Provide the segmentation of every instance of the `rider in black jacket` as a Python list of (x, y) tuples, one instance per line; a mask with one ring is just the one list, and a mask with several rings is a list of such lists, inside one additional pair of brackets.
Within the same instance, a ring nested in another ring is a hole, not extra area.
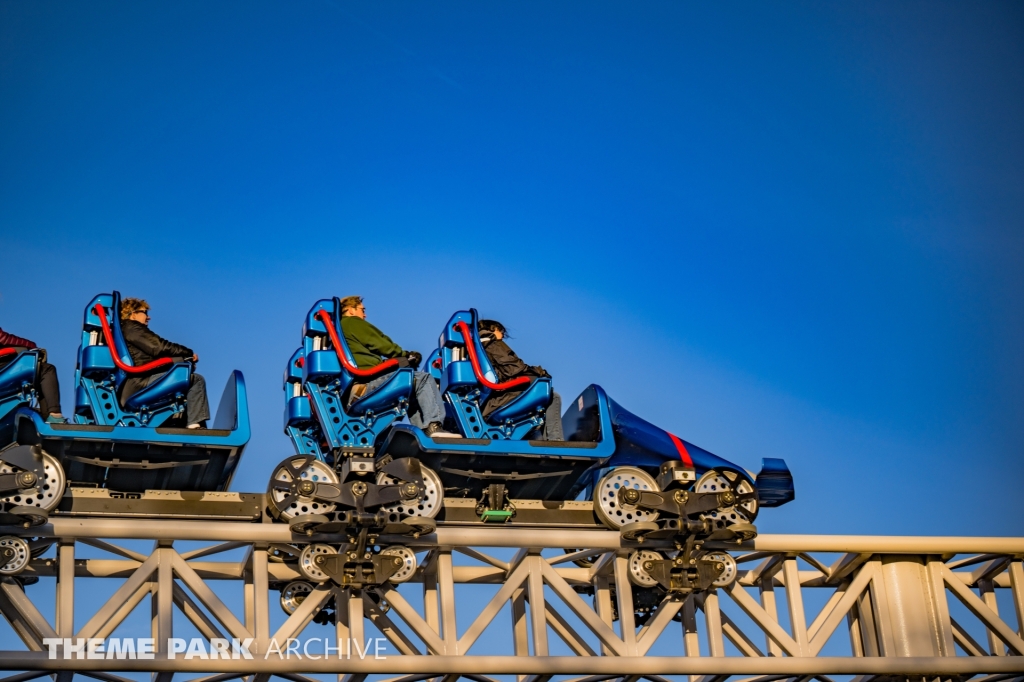
[[(499, 384), (521, 376), (550, 378), (550, 374), (541, 366), (529, 366), (503, 341), (507, 333), (502, 324), (494, 320), (480, 320), (478, 324), (479, 336), (492, 366), (497, 374)], [(564, 441), (561, 417), (561, 396), (552, 390), (552, 400), (545, 413), (543, 432), (543, 440), (554, 441)], [(512, 389), (507, 391), (492, 393), (482, 407), (482, 413), (485, 418), (502, 406), (506, 405), (520, 395), (524, 389)]]
[[(39, 412), (51, 423), (62, 423), (66, 421), (61, 412), (59, 385), (56, 372), (54, 366), (46, 361), (45, 350), (40, 349), (42, 353), (37, 366), (36, 387), (38, 394)], [(35, 343), (27, 339), (5, 332), (0, 328), (0, 348), (22, 348), (29, 350), (38, 348)], [(0, 359), (0, 365), (6, 365), (11, 360)]]
[[(126, 343), (134, 365), (139, 366), (160, 358), (171, 358), (176, 362), (189, 361), (198, 363), (198, 355), (190, 348), (164, 339), (148, 328), (150, 306), (144, 299), (126, 298), (122, 300), (120, 313), (122, 334)], [(205, 423), (210, 417), (205, 381), (203, 377), (193, 371), (189, 390), (186, 397), (186, 417), (187, 429), (205, 428)], [(166, 373), (165, 368), (159, 368), (148, 373), (132, 375), (123, 383), (121, 399), (125, 400), (151, 384)]]

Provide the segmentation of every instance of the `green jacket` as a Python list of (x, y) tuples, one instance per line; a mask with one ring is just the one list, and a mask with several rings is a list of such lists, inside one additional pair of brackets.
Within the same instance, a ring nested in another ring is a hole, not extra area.
[(400, 357), (408, 353), (372, 324), (363, 319), (352, 316), (343, 316), (341, 320), (341, 328), (357, 367), (364, 369), (376, 366), (385, 358)]

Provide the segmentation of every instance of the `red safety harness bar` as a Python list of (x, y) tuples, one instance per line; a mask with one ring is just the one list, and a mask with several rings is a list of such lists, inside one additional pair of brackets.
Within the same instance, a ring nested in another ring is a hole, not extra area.
[(499, 391), (504, 391), (519, 386), (530, 383), (533, 378), (525, 376), (515, 378), (503, 383), (495, 383), (488, 380), (482, 372), (474, 341), (468, 326), (464, 321), (459, 321), (454, 325), (454, 329), (462, 334), (465, 344), (476, 379), (483, 385), (489, 389)]
[(103, 333), (106, 344), (110, 351), (111, 356), (116, 366), (121, 370), (130, 374), (136, 374), (146, 372), (173, 364), (175, 361), (171, 358), (161, 358), (140, 366), (134, 366), (125, 364), (119, 357), (113, 338), (109, 323), (106, 316), (106, 312), (102, 304), (98, 303), (94, 307), (93, 311), (100, 319)]
[(321, 309), (314, 315), (324, 323), (340, 362), (346, 371), (358, 377), (366, 378), (374, 376), (399, 365), (398, 359), (390, 359), (379, 364), (371, 368), (361, 369), (350, 363), (344, 353), (336, 330), (332, 319), (330, 315), (327, 311)]
[(10, 347), (8, 348), (4, 348), (0, 349), (0, 357), (2, 357), (20, 352), (19, 348)]

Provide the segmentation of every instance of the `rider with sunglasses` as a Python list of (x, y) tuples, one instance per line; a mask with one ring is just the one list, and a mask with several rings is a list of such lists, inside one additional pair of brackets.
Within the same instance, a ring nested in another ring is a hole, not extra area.
[[(188, 361), (198, 363), (198, 355), (188, 347), (164, 339), (148, 328), (150, 305), (144, 299), (124, 298), (121, 304), (120, 314), (122, 334), (126, 343), (134, 365), (139, 366), (161, 358), (172, 358), (176, 362)], [(193, 371), (191, 375), (190, 386), (186, 396), (186, 424), (189, 429), (205, 428), (210, 415), (205, 379)], [(154, 382), (167, 372), (163, 369), (157, 369), (146, 374), (130, 376), (124, 383), (121, 398), (122, 402)]]

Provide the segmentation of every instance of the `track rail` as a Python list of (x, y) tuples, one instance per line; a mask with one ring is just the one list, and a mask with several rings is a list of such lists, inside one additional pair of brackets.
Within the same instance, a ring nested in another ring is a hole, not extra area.
[[(0, 611), (18, 637), (0, 636), (0, 669), (37, 671), (40, 675), (58, 671), (155, 672), (163, 680), (171, 673), (201, 672), (266, 679), (273, 675), (344, 674), (353, 682), (369, 675), (397, 675), (410, 682), (415, 678), (508, 675), (543, 682), (553, 676), (596, 676), (592, 680), (686, 675), (709, 682), (734, 675), (782, 678), (840, 674), (918, 676), (1024, 675), (1024, 538), (762, 535), (745, 544), (720, 544), (738, 560), (738, 579), (727, 587), (691, 595), (658, 594), (650, 602), (629, 584), (629, 556), (638, 546), (612, 531), (551, 526), (496, 527), (440, 524), (435, 533), (418, 537), (381, 537), (379, 545), (398, 543), (417, 550), (422, 560), (409, 583), (352, 589), (328, 583), (317, 586), (289, 617), (278, 609), (278, 588), (302, 577), (291, 557), (309, 543), (343, 544), (344, 536), (294, 534), (281, 523), (54, 516), (40, 528), (0, 527), (0, 533), (54, 542), (54, 549), (31, 561), (23, 573), (0, 581)], [(153, 660), (49, 657), (43, 638), (106, 638), (147, 601), (155, 650)], [(349, 641), (383, 638), (385, 656), (284, 657), (267, 652), (291, 639), (325, 639)], [(177, 637), (252, 639), (253, 660), (169, 659), (167, 639)], [(116, 581), (115, 593), (98, 609), (76, 612), (76, 597), (98, 581)], [(51, 589), (56, 608), (51, 620), (36, 606)], [(583, 555), (563, 548), (586, 548), (591, 565), (573, 563)]]

